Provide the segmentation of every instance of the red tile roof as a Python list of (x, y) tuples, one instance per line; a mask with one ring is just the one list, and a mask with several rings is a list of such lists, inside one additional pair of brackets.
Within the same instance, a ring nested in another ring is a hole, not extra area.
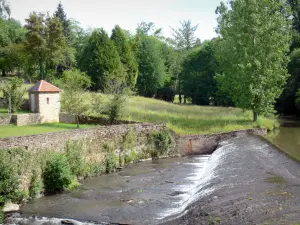
[(57, 87), (47, 82), (48, 81), (41, 80), (28, 90), (28, 92), (62, 92), (60, 91), (62, 90)]

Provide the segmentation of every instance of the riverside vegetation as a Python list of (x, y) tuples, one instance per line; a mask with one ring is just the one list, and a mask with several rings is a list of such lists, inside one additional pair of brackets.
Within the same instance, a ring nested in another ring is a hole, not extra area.
[[(100, 175), (103, 173), (112, 173), (118, 168), (139, 160), (151, 157), (154, 158), (174, 154), (174, 141), (173, 136), (170, 130), (166, 130), (152, 133), (148, 135), (145, 147), (142, 149), (136, 149), (138, 140), (135, 132), (132, 129), (119, 139), (109, 143), (95, 140), (87, 145), (84, 141), (71, 141), (67, 143), (64, 152), (55, 152), (50, 150), (46, 150), (35, 152), (28, 151), (24, 149), (0, 149), (0, 209), (8, 202), (21, 203), (27, 200), (33, 200), (42, 194), (52, 194), (75, 189), (80, 185), (79, 180), (83, 178)], [(0, 219), (3, 219), (3, 215), (0, 215)]]

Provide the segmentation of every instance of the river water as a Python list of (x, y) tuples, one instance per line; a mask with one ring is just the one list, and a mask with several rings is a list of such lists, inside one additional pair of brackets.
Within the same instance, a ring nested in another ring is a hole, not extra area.
[[(264, 140), (255, 136), (244, 136), (222, 142), (217, 150), (211, 155), (164, 159), (130, 165), (120, 172), (115, 173), (85, 180), (81, 188), (71, 193), (43, 197), (33, 202), (25, 204), (21, 209), (21, 215), (17, 215), (11, 220), (11, 224), (55, 225), (66, 219), (71, 219), (74, 224), (202, 224), (206, 225), (221, 220), (223, 224), (233, 225), (248, 224), (292, 224), (300, 221), (300, 165), (286, 156)], [(279, 133), (271, 134), (269, 138), (278, 143), (283, 144), (294, 154), (298, 154), (299, 148), (298, 138), (300, 133), (296, 128), (282, 128)], [(293, 138), (286, 138), (293, 134)]]

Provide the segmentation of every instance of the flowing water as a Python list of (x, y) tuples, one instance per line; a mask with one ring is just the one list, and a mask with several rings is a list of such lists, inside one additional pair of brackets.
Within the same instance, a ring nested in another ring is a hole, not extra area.
[[(72, 219), (72, 224), (173, 224), (210, 224), (214, 218), (222, 219), (222, 224), (293, 224), (300, 221), (300, 167), (298, 163), (290, 159), (264, 140), (255, 136), (244, 136), (222, 142), (217, 150), (211, 155), (164, 159), (130, 165), (123, 170), (119, 172), (85, 180), (81, 188), (71, 193), (43, 197), (34, 202), (25, 204), (21, 209), (21, 214), (14, 217), (11, 222), (15, 224), (25, 224), (41, 225), (64, 224), (61, 220)], [(285, 146), (292, 153), (299, 156), (300, 128), (281, 128), (280, 133), (269, 135), (272, 141)]]

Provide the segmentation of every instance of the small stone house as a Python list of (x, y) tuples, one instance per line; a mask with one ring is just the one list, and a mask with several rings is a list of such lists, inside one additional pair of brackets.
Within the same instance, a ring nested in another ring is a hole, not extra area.
[(30, 110), (35, 113), (39, 113), (40, 115), (41, 122), (59, 122), (60, 104), (60, 95), (61, 89), (47, 82), (48, 81), (41, 80), (36, 84), (28, 90), (29, 94)]

